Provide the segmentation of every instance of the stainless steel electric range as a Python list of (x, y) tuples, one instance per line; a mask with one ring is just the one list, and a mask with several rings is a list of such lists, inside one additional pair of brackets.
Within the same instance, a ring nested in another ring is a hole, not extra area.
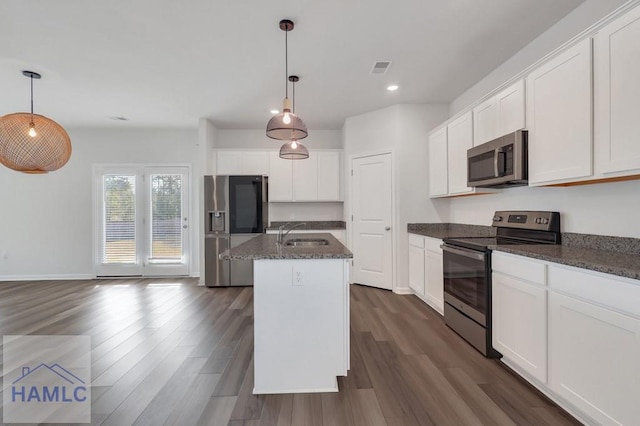
[(495, 358), (501, 356), (491, 345), (491, 247), (518, 244), (560, 244), (560, 216), (558, 212), (538, 211), (496, 211), (491, 225), (496, 228), (496, 237), (489, 238), (483, 237), (447, 238), (443, 239), (444, 307), (445, 323), (487, 357)]

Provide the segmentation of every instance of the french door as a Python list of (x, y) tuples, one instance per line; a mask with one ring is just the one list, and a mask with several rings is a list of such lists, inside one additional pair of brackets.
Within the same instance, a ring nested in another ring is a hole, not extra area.
[(94, 167), (96, 208), (95, 217), (95, 276), (164, 276), (189, 274), (189, 218), (188, 214), (189, 168), (184, 166), (144, 166), (98, 166)]

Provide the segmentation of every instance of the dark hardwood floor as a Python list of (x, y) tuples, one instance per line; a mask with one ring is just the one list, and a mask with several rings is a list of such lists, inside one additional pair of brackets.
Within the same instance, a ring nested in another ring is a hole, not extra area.
[(251, 288), (231, 288), (211, 289), (197, 286), (194, 279), (141, 279), (131, 280), (0, 282), (0, 330), (2, 334), (65, 335), (90, 335), (92, 339), (92, 424), (112, 425), (305, 425), (571, 425), (579, 423), (496, 361), (486, 359), (445, 326), (441, 317), (414, 296), (400, 296), (387, 291), (354, 285), (351, 290), (351, 369), (347, 378), (339, 378), (340, 393), (309, 394), (253, 395), (253, 309)]

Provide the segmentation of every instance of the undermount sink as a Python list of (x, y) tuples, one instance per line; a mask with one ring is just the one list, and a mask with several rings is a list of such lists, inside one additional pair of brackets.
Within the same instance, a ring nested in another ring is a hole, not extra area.
[(310, 238), (296, 238), (287, 240), (284, 244), (288, 246), (295, 246), (293, 247), (302, 246), (308, 247), (311, 246), (321, 246), (329, 244), (328, 240), (324, 239)]

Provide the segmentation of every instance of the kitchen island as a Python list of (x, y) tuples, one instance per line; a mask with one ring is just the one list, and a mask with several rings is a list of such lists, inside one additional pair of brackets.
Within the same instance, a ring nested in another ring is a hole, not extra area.
[[(349, 266), (352, 253), (329, 233), (310, 234), (291, 236), (281, 244), (277, 243), (278, 235), (261, 235), (220, 255), (221, 259), (244, 260), (254, 260), (254, 394), (329, 392), (338, 392), (337, 376), (346, 376), (349, 368)], [(312, 245), (311, 240), (325, 240), (325, 245)], [(286, 245), (293, 240), (305, 240), (296, 245)]]

